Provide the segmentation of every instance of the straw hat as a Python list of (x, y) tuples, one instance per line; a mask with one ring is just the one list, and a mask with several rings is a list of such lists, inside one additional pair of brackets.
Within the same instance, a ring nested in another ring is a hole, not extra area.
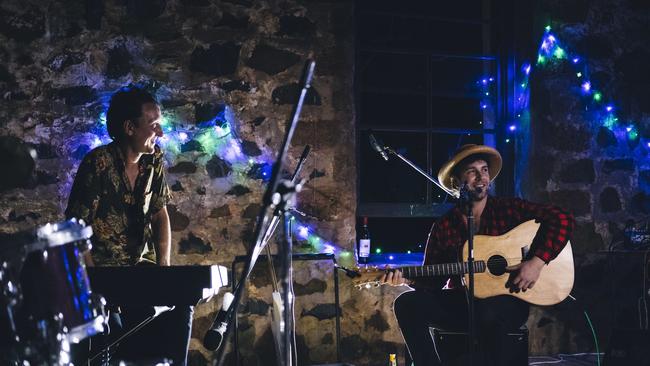
[(459, 192), (457, 185), (452, 183), (452, 178), (455, 168), (465, 159), (473, 155), (481, 155), (487, 161), (490, 175), (490, 181), (494, 180), (501, 170), (502, 164), (502, 159), (500, 153), (493, 148), (486, 145), (466, 144), (456, 151), (453, 157), (442, 166), (438, 173), (438, 180), (444, 187), (457, 194)]

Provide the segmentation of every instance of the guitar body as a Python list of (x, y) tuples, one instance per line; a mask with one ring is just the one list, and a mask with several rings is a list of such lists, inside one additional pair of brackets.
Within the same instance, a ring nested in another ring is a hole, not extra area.
[[(540, 305), (552, 305), (563, 301), (571, 292), (574, 281), (574, 268), (571, 244), (567, 243), (558, 256), (542, 269), (540, 276), (533, 288), (525, 291), (513, 292), (506, 286), (511, 274), (503, 271), (504, 267), (518, 264), (525, 258), (527, 250), (531, 245), (540, 225), (531, 220), (521, 224), (507, 233), (500, 236), (475, 235), (474, 240), (474, 260), (484, 260), (487, 264), (486, 272), (475, 273), (474, 290), (475, 298), (485, 298), (500, 295), (511, 295), (533, 304)], [(466, 242), (463, 248), (463, 259), (468, 258), (468, 247)], [(469, 284), (469, 276), (465, 273), (464, 278), (466, 284)]]

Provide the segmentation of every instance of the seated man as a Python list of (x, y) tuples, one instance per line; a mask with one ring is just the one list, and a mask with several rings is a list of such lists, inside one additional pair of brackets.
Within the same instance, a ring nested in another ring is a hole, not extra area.
[[(504, 234), (524, 222), (533, 219), (537, 220), (541, 225), (531, 245), (529, 259), (507, 269), (511, 274), (510, 288), (515, 291), (526, 291), (534, 286), (545, 266), (560, 253), (570, 238), (574, 225), (574, 218), (569, 214), (552, 206), (531, 203), (518, 198), (496, 198), (488, 195), (488, 187), (500, 171), (502, 162), (500, 154), (491, 147), (478, 145), (464, 145), (440, 170), (438, 176), (440, 183), (450, 190), (458, 192), (465, 183), (475, 221), (475, 234), (495, 236)], [(384, 274), (382, 281), (394, 285), (410, 284), (416, 290), (403, 293), (395, 300), (394, 311), (411, 356), (416, 366), (440, 365), (440, 361), (428, 327), (446, 330), (466, 331), (468, 322), (466, 290), (459, 278), (454, 278), (430, 281), (413, 281), (405, 279), (399, 270)], [(504, 295), (475, 300), (475, 329), (480, 344), (487, 358), (482, 364), (499, 366), (506, 365), (505, 356), (508, 352), (504, 338), (508, 331), (516, 330), (527, 321), (529, 310), (529, 304), (513, 296)], [(463, 262), (460, 251), (468, 238), (467, 206), (459, 204), (434, 223), (426, 246), (424, 264)]]
[[(106, 266), (125, 266), (146, 263), (170, 266), (171, 230), (166, 204), (170, 201), (169, 189), (166, 183), (162, 152), (155, 142), (162, 134), (160, 109), (155, 99), (147, 91), (134, 87), (116, 92), (111, 99), (107, 115), (107, 128), (113, 142), (90, 151), (79, 166), (66, 209), (66, 217), (82, 219), (93, 228), (91, 256), (85, 259), (89, 265)], [(192, 307), (178, 308), (163, 314), (120, 346), (121, 350), (130, 350), (122, 357), (133, 358), (172, 358), (176, 364), (186, 362), (192, 319)], [(123, 326), (126, 331), (138, 324), (149, 310), (141, 309), (128, 309), (118, 316), (113, 316), (111, 323), (114, 338), (116, 328)]]

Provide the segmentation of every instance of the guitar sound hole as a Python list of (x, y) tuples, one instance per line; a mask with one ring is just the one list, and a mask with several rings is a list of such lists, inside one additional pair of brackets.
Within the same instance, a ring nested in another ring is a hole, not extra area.
[(502, 275), (506, 272), (507, 262), (505, 258), (501, 256), (497, 255), (490, 257), (487, 262), (488, 271), (492, 274), (498, 276)]

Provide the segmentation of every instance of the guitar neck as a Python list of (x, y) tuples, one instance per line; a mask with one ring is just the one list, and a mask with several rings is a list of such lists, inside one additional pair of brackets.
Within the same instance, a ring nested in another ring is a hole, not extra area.
[[(469, 266), (467, 261), (462, 263), (450, 263), (436, 264), (421, 266), (400, 267), (404, 277), (410, 278), (425, 277), (431, 277), (455, 275), (462, 275), (469, 272)], [(473, 265), (475, 274), (485, 272), (486, 268), (485, 261), (474, 261)]]

